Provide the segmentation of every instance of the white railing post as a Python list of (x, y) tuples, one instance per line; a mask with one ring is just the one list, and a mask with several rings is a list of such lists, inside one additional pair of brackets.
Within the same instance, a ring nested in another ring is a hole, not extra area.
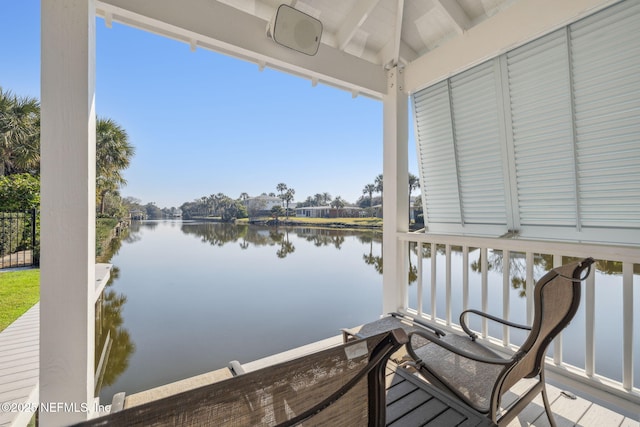
[[(482, 298), (481, 304), (482, 306), (481, 310), (484, 312), (488, 312), (488, 248), (482, 247), (480, 251), (481, 264)], [(487, 338), (488, 334), (488, 320), (483, 317), (482, 320), (482, 327), (481, 333), (483, 338)]]
[(462, 262), (462, 269), (463, 267), (462, 278), (463, 295), (462, 308), (463, 310), (467, 310), (469, 303), (469, 248), (466, 246), (463, 247)]
[(430, 282), (431, 290), (430, 288), (431, 308), (431, 319), (435, 321), (437, 312), (436, 309), (437, 305), (436, 301), (437, 295), (436, 288), (437, 290), (437, 246), (434, 242), (431, 245), (431, 273)]
[(595, 373), (595, 278), (596, 274), (590, 274), (586, 281), (585, 286), (586, 290), (585, 295), (585, 372), (588, 377), (593, 377)]
[(633, 389), (633, 364), (634, 360), (633, 355), (633, 301), (633, 263), (627, 262), (623, 262), (623, 299), (622, 303), (623, 317), (623, 388), (629, 391)]
[(423, 316), (423, 243), (419, 242), (417, 244), (417, 299), (416, 303), (418, 316)]
[[(510, 250), (504, 250), (503, 253), (503, 319), (509, 319), (510, 315)], [(510, 339), (509, 327), (503, 324), (503, 344), (505, 347), (509, 345)]]
[(451, 280), (451, 245), (447, 244), (445, 248), (446, 266), (446, 280), (445, 303), (446, 305), (445, 310), (446, 316), (445, 320), (447, 325), (451, 325), (451, 321), (452, 317), (451, 308), (452, 293), (451, 288), (452, 285)]
[(383, 175), (384, 179), (383, 194), (383, 215), (385, 223), (383, 230), (383, 252), (384, 256), (383, 283), (383, 313), (405, 309), (407, 305), (407, 296), (408, 278), (407, 274), (408, 256), (407, 242), (398, 240), (398, 232), (405, 233), (409, 230), (408, 185), (408, 96), (403, 89), (403, 69), (399, 67), (394, 67), (387, 72), (387, 92), (383, 100)]
[[(554, 346), (553, 351), (553, 360), (554, 364), (559, 365), (562, 363), (562, 332), (560, 332), (553, 341)], [(553, 254), (553, 267), (556, 268), (562, 266), (562, 255)]]
[(526, 252), (526, 309), (527, 311), (526, 316), (528, 325), (531, 325), (533, 321), (534, 309), (534, 288), (535, 284), (534, 275), (534, 266), (535, 260), (533, 252)]

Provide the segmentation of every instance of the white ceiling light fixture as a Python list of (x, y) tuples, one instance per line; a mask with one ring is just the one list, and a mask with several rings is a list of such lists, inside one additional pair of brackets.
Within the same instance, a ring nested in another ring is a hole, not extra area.
[(272, 38), (275, 42), (279, 44), (299, 52), (312, 56), (316, 54), (320, 44), (323, 27), (321, 21), (294, 8), (284, 4), (279, 6), (275, 14), (267, 28), (267, 36)]

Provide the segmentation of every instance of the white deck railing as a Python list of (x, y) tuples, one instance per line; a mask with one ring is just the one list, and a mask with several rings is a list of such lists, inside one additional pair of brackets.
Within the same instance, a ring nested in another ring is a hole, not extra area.
[[(410, 282), (406, 290), (404, 311), (452, 330), (460, 331), (457, 317), (463, 309), (476, 308), (516, 322), (531, 324), (533, 313), (533, 284), (548, 270), (567, 262), (566, 257), (577, 258), (592, 257), (598, 261), (596, 268), (584, 283), (581, 306), (570, 326), (555, 340), (548, 353), (547, 369), (571, 381), (572, 385), (594, 391), (596, 396), (614, 395), (629, 403), (636, 409), (640, 406), (640, 391), (637, 376), (634, 381), (634, 369), (640, 369), (639, 362), (633, 359), (640, 353), (640, 331), (634, 331), (634, 319), (640, 316), (640, 303), (634, 303), (634, 287), (640, 288), (640, 248), (617, 246), (534, 241), (520, 239), (438, 235), (418, 233), (398, 233), (398, 239), (410, 245), (407, 267)], [(524, 335), (512, 329), (491, 324), (486, 319), (470, 324), (487, 343), (499, 349), (512, 350), (524, 342)], [(634, 285), (634, 263), (636, 272)]]

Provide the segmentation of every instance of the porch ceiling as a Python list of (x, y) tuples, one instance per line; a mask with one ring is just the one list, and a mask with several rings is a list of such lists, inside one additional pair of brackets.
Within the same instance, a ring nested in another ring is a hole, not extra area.
[[(190, 44), (192, 49), (203, 47), (227, 54), (308, 78), (315, 83), (322, 82), (359, 94), (380, 98), (386, 93), (386, 69), (398, 65), (406, 67), (419, 62), (418, 70), (445, 68), (440, 72), (446, 74), (457, 70), (442, 54), (432, 55), (437, 62), (427, 60), (431, 54), (443, 50), (455, 55), (460, 46), (491, 46), (490, 50), (480, 49), (478, 58), (462, 56), (467, 63), (483, 59), (555, 28), (569, 20), (612, 2), (600, 0), (348, 0), (190, 0), (183, 2), (168, 0), (102, 0), (97, 2), (97, 15), (104, 17), (107, 25), (117, 21), (174, 38)], [(322, 21), (323, 29), (320, 49), (316, 56), (307, 56), (278, 45), (266, 36), (266, 26), (283, 2)], [(408, 92), (424, 85), (414, 80)], [(499, 41), (487, 39), (488, 31)]]

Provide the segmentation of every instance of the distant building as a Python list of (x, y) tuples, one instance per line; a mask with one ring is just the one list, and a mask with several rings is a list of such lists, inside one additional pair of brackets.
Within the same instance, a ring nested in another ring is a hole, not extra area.
[(364, 209), (353, 206), (346, 206), (338, 210), (338, 209), (328, 206), (317, 206), (299, 207), (295, 209), (296, 216), (300, 217), (317, 218), (326, 218), (349, 217), (360, 217)]
[(271, 209), (275, 206), (282, 206), (282, 200), (278, 197), (264, 195), (260, 195), (260, 196), (249, 198), (243, 201), (243, 203), (247, 210), (249, 217), (264, 216), (270, 215)]
[(146, 215), (145, 216), (145, 212), (141, 210), (131, 210), (130, 213), (130, 219), (133, 220), (144, 220)]

